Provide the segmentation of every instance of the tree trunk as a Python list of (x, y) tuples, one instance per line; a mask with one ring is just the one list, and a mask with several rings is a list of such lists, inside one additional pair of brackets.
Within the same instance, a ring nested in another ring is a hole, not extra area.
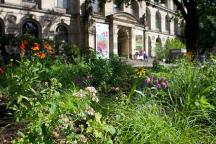
[(186, 47), (188, 52), (193, 52), (195, 54), (199, 53), (198, 52), (197, 40), (198, 38), (198, 19), (197, 10), (195, 6), (190, 6), (192, 7), (187, 8), (187, 15), (185, 21), (186, 22), (185, 31)]

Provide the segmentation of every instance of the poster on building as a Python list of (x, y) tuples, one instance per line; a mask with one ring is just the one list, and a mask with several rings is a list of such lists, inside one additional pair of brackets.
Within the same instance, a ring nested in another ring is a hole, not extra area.
[(137, 30), (135, 31), (136, 45), (136, 51), (140, 51), (143, 50), (143, 31), (139, 30)]
[(100, 23), (96, 23), (96, 48), (97, 56), (103, 58), (109, 58), (109, 25)]

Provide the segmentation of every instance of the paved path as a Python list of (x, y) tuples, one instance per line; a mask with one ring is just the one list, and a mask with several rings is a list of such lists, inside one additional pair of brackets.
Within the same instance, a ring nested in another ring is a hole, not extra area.
[[(127, 63), (132, 65), (134, 67), (153, 67), (153, 61), (154, 59), (153, 58), (149, 58), (148, 61), (135, 60), (127, 59), (126, 61)], [(160, 65), (167, 66), (168, 67), (172, 67), (176, 65), (174, 64), (168, 64), (160, 61)]]
[(148, 61), (135, 60), (127, 59), (126, 61), (127, 63), (132, 65), (134, 67), (152, 67), (153, 65), (153, 59), (152, 58), (150, 59), (149, 57)]

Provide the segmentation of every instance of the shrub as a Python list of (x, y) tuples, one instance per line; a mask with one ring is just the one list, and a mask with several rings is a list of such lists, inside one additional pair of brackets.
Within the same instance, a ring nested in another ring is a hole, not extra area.
[[(6, 80), (2, 88), (5, 90), (3, 94), (7, 94), (10, 100), (9, 108), (13, 110), (13, 115), (16, 119), (16, 123), (24, 125), (23, 129), (18, 132), (18, 137), (12, 142), (17, 143), (68, 143), (76, 142), (83, 143), (89, 142), (90, 143), (103, 143), (112, 142), (111, 136), (115, 133), (115, 128), (108, 124), (103, 120), (102, 115), (94, 110), (92, 106), (99, 102), (97, 95), (97, 90), (93, 87), (88, 87), (81, 89), (79, 89), (71, 84), (67, 89), (63, 91), (61, 82), (59, 84), (58, 78), (63, 81), (65, 81), (56, 75), (56, 72), (47, 72), (48, 69), (52, 71), (37, 59), (31, 60), (23, 60), (18, 67), (6, 71), (1, 79), (2, 80)], [(72, 66), (68, 68), (76, 68)], [(68, 67), (62, 67), (65, 69)]]
[(130, 76), (132, 73), (132, 67), (129, 65), (128, 65), (119, 58), (117, 57), (112, 57), (108, 60), (109, 59), (95, 58), (91, 59), (89, 63), (90, 69), (90, 74), (91, 74), (93, 79), (93, 83), (97, 86), (108, 86), (110, 85), (115, 86), (119, 86), (128, 81), (129, 78), (130, 80)]
[(155, 47), (156, 55), (157, 59), (161, 60), (163, 59), (167, 59), (169, 58), (170, 50), (175, 49), (179, 49), (184, 48), (186, 47), (184, 43), (179, 39), (175, 38), (176, 39), (167, 40), (165, 45), (166, 46), (162, 47), (158, 44), (156, 44), (156, 49)]

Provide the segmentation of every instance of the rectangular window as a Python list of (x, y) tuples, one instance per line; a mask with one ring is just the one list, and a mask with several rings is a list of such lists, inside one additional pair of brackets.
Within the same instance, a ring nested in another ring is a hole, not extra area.
[(57, 6), (58, 8), (62, 8), (66, 9), (68, 5), (68, 0), (57, 0)]
[(34, 3), (38, 0), (23, 0), (23, 2), (29, 2)]
[(100, 12), (99, 4), (98, 0), (95, 0), (93, 4), (93, 11), (96, 12)]

